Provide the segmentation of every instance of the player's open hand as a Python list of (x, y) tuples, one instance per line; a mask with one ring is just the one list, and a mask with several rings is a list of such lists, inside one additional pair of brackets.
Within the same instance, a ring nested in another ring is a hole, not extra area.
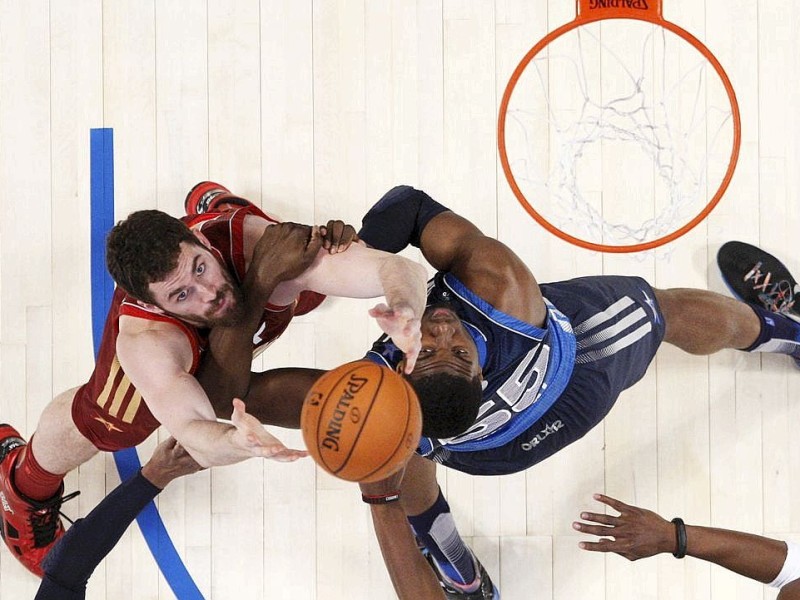
[(594, 499), (605, 504), (621, 514), (614, 516), (590, 512), (581, 513), (580, 518), (590, 523), (574, 522), (572, 527), (580, 532), (602, 537), (598, 542), (580, 542), (579, 547), (585, 550), (597, 552), (614, 552), (632, 561), (661, 553), (674, 551), (676, 543), (675, 526), (652, 511), (628, 505), (616, 499), (600, 494), (594, 494)]
[(235, 428), (232, 438), (234, 444), (255, 457), (260, 457), (285, 462), (292, 462), (300, 458), (308, 456), (307, 451), (287, 448), (282, 442), (268, 432), (256, 418), (246, 412), (246, 408), (244, 402), (238, 398), (233, 400), (233, 413), (231, 421)]
[(359, 241), (355, 228), (351, 225), (339, 220), (329, 220), (327, 224), (319, 228), (322, 239), (322, 247), (331, 254), (340, 253), (346, 251), (352, 243)]
[(268, 226), (255, 246), (251, 263), (249, 269), (256, 269), (256, 281), (271, 288), (275, 281), (283, 281), (292, 279), (298, 276), (311, 266), (322, 247), (323, 241), (318, 227), (313, 227), (290, 222), (283, 222)]
[(370, 309), (368, 314), (376, 319), (382, 330), (391, 337), (394, 343), (405, 355), (405, 362), (404, 373), (412, 373), (421, 348), (421, 320), (409, 305), (403, 304), (392, 307), (382, 303)]

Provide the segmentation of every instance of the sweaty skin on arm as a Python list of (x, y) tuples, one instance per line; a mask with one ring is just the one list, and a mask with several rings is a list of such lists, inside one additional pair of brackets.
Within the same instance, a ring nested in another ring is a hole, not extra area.
[[(293, 281), (279, 285), (281, 296), (273, 296), (270, 300), (278, 304), (295, 297), (299, 290), (307, 289), (331, 295), (368, 298), (385, 294), (388, 304), (382, 326), (392, 337), (408, 350), (409, 355), (415, 359), (419, 351), (421, 336), (418, 322), (425, 308), (427, 271), (418, 263), (390, 254), (353, 245), (346, 252), (330, 255), (322, 251), (310, 269)], [(262, 422), (287, 427), (299, 427), (299, 418), (304, 396), (323, 371), (298, 368), (285, 368), (249, 374), (248, 410)], [(409, 368), (413, 368), (413, 361), (407, 361)], [(215, 409), (221, 405), (215, 401)]]
[[(446, 598), (437, 579), (417, 546), (405, 513), (399, 502), (389, 504), (371, 506), (374, 527), (387, 568), (396, 593), (400, 600), (437, 600)], [(391, 561), (385, 558), (391, 556)]]
[(501, 242), (485, 235), (471, 222), (450, 210), (433, 217), (424, 229), (420, 238), (420, 246), (426, 259), (437, 271), (451, 272), (469, 288), (496, 308), (522, 321), (541, 327), (545, 323), (546, 310), (538, 284), (530, 270), (516, 254)]
[[(273, 266), (276, 260), (283, 260), (285, 254), (303, 249), (291, 244), (298, 240), (283, 240), (275, 247), (273, 240), (264, 240), (274, 226), (259, 217), (249, 217), (245, 221), (244, 248), (247, 272), (243, 285), (246, 313), (242, 322), (233, 327), (215, 328), (210, 335), (210, 348), (198, 371), (198, 378), (208, 392), (217, 415), (224, 418), (228, 416), (230, 396), (248, 396), (249, 408), (261, 421), (284, 426), (298, 426), (300, 401), (288, 402), (293, 408), (276, 412), (278, 403), (273, 395), (267, 395), (266, 376), (250, 373), (251, 339), (259, 325), (264, 305), (286, 306), (294, 302), (302, 291), (308, 290), (332, 296), (363, 298), (385, 296), (389, 305), (380, 324), (414, 360), (419, 350), (419, 320), (425, 307), (427, 272), (423, 266), (404, 258), (353, 244), (345, 251), (332, 254), (318, 244), (315, 257), (303, 272), (287, 281), (274, 276)], [(303, 377), (309, 386), (313, 378)]]
[(235, 463), (251, 457), (286, 457), (289, 461), (304, 454), (293, 455), (278, 440), (266, 432), (259, 424), (247, 421), (245, 414), (245, 427), (218, 423), (210, 403), (201, 386), (191, 374), (192, 350), (185, 336), (175, 325), (124, 316), (120, 318), (120, 332), (117, 342), (117, 354), (123, 369), (141, 394), (154, 417), (159, 420), (197, 462), (204, 467)]
[(278, 284), (269, 302), (280, 305), (293, 301), (302, 290), (310, 290), (332, 296), (355, 298), (373, 298), (385, 296), (390, 307), (409, 306), (417, 317), (421, 317), (425, 307), (427, 291), (427, 272), (423, 266), (406, 258), (355, 244), (342, 253), (329, 254), (322, 249), (310, 267), (295, 279)]
[[(277, 306), (285, 306), (292, 303), (302, 291), (308, 290), (332, 296), (355, 298), (373, 298), (385, 295), (390, 306), (408, 304), (420, 316), (425, 307), (427, 274), (424, 267), (403, 257), (353, 244), (344, 252), (330, 253), (319, 245), (315, 258), (311, 264), (296, 276), (281, 282), (269, 293), (268, 302)], [(266, 229), (272, 225), (260, 217), (250, 216), (245, 221), (244, 253), (247, 258), (246, 269), (250, 273), (255, 249)], [(280, 246), (276, 254), (285, 251), (285, 246)]]
[(271, 224), (262, 218), (250, 215), (244, 221), (244, 252), (249, 258), (246, 262), (247, 271), (241, 287), (244, 307), (242, 318), (234, 325), (213, 327), (209, 335), (209, 347), (204, 356), (195, 375), (209, 397), (216, 413), (223, 418), (230, 418), (230, 400), (234, 397), (247, 398), (251, 384), (252, 340), (262, 321), (265, 306), (276, 287), (281, 282), (294, 277), (306, 269), (315, 259), (322, 244), (318, 229), (291, 223)]
[[(361, 493), (370, 496), (382, 496), (402, 492), (400, 500), (384, 504), (370, 504), (374, 528), (388, 572), (399, 600), (415, 600), (419, 599), (434, 600), (446, 598), (436, 576), (418, 548), (406, 514), (419, 514), (420, 506), (410, 499), (414, 497), (426, 504), (438, 495), (438, 486), (435, 479), (435, 470), (427, 460), (413, 454), (404, 468), (381, 481), (369, 483), (360, 483)], [(426, 473), (431, 479), (425, 486), (426, 477), (409, 479)], [(416, 488), (414, 481), (423, 481), (423, 488)]]

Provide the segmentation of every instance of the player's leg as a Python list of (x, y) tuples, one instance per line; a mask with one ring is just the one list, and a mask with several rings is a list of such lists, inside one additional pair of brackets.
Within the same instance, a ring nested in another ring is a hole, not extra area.
[[(98, 449), (77, 429), (72, 417), (72, 404), (78, 388), (74, 388), (59, 395), (46, 407), (41, 416), (35, 433), (32, 437), (27, 453), (33, 456), (40, 467), (50, 473), (64, 475), (87, 461), (98, 453)], [(37, 498), (40, 494), (35, 494), (31, 497)]]
[(63, 497), (63, 479), (65, 473), (97, 454), (97, 449), (77, 431), (72, 419), (71, 404), (77, 388), (57, 396), (44, 412), (31, 444), (27, 444), (11, 426), (0, 426), (0, 495), (3, 501), (2, 521), (0, 529), (5, 542), (16, 558), (34, 574), (42, 575), (40, 563), (64, 531), (59, 514), (60, 505), (70, 497)]
[(782, 315), (771, 312), (759, 306), (744, 303), (709, 291), (677, 288), (665, 290), (654, 290), (666, 325), (665, 341), (693, 354), (710, 354), (725, 348), (739, 349), (746, 351), (773, 352), (791, 355), (795, 359), (800, 358), (800, 324)]
[(436, 478), (436, 463), (426, 459), (417, 454), (413, 454), (406, 467), (401, 489), (401, 502), (407, 515), (417, 515), (431, 507), (439, 496), (439, 487)]
[(441, 582), (448, 598), (466, 598), (485, 599), (500, 598), (485, 570), (458, 533), (450, 508), (439, 487), (436, 478), (436, 463), (415, 454), (408, 463), (401, 488), (401, 501), (415, 535), (426, 551), (426, 556)]

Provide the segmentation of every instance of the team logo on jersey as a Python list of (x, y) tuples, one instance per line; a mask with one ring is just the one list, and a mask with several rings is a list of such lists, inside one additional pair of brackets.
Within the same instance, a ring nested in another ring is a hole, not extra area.
[(644, 297), (645, 303), (649, 306), (653, 313), (654, 317), (654, 322), (659, 324), (660, 320), (659, 314), (656, 308), (654, 299), (649, 297), (647, 293), (644, 290), (640, 290)]
[(551, 424), (547, 424), (544, 429), (535, 436), (530, 441), (521, 444), (521, 449), (525, 451), (530, 451), (536, 447), (547, 437), (558, 432), (564, 426), (562, 421), (560, 419)]
[(117, 432), (123, 432), (123, 430), (112, 423), (106, 420), (100, 416), (95, 416), (94, 419), (102, 424), (107, 428), (108, 432), (116, 431)]
[(260, 344), (265, 341), (262, 335), (266, 328), (266, 323), (262, 322), (259, 328), (253, 337), (253, 345), (256, 346)]
[(0, 491), (0, 502), (2, 502), (3, 510), (6, 512), (10, 512), (11, 514), (15, 514), (8, 501), (4, 493)]

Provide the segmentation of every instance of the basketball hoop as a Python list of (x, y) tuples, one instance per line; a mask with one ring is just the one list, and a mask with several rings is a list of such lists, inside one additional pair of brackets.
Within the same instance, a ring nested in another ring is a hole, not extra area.
[[(505, 177), (520, 204), (544, 228), (568, 242), (595, 251), (619, 253), (650, 250), (679, 238), (700, 223), (719, 202), (733, 176), (742, 140), (739, 108), (731, 82), (713, 53), (691, 34), (662, 17), (662, 0), (576, 0), (577, 18), (547, 34), (525, 55), (512, 74), (504, 92), (498, 117), (498, 148)], [(627, 197), (617, 191), (612, 199), (601, 178), (613, 170), (642, 184)], [(607, 215), (627, 206), (636, 214), (645, 206), (649, 214), (633, 224)]]

